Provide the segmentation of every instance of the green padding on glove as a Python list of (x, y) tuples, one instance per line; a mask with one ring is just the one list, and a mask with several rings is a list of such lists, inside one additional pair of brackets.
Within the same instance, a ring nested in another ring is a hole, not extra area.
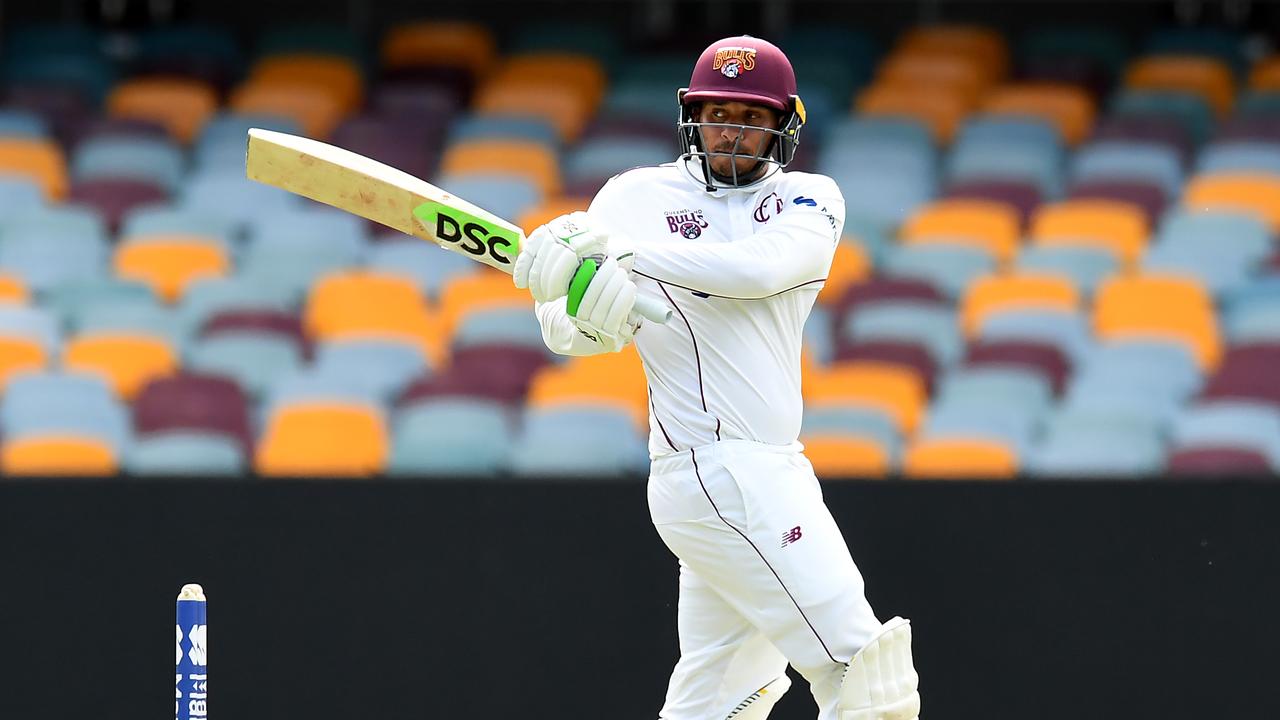
[(570, 283), (567, 295), (567, 314), (571, 317), (576, 317), (584, 295), (598, 269), (598, 263), (593, 259), (588, 258), (582, 261)]

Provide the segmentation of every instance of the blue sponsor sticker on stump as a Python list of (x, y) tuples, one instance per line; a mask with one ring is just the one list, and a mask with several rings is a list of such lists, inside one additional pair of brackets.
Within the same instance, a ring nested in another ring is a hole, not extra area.
[(207, 720), (207, 642), (206, 599), (200, 585), (189, 584), (183, 587), (177, 601), (176, 616), (176, 675), (175, 720)]

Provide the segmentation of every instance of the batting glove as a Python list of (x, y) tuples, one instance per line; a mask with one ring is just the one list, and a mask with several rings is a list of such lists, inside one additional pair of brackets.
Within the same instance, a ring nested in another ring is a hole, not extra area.
[(603, 255), (608, 246), (608, 237), (601, 232), (592, 229), (589, 216), (584, 212), (575, 212), (557, 218), (538, 228), (528, 236), (516, 259), (513, 271), (513, 282), (517, 288), (528, 288), (537, 302), (549, 302), (565, 295), (582, 259), (590, 256)]

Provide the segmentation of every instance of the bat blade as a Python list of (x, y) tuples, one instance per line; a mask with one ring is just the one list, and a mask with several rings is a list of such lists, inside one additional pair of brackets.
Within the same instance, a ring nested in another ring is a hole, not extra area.
[(246, 157), (246, 175), (250, 179), (288, 191), (377, 222), (399, 231), (437, 244), (509, 273), (524, 238), (523, 232), (517, 226), (430, 183), (375, 160), (323, 142), (279, 132), (255, 128), (249, 130)]

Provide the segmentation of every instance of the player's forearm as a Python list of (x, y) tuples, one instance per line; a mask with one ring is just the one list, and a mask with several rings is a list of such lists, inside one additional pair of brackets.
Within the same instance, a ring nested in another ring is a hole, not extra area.
[(829, 227), (813, 229), (801, 225), (758, 233), (738, 242), (705, 244), (635, 241), (635, 272), (660, 282), (715, 296), (739, 299), (757, 299), (769, 297), (804, 285), (824, 281), (829, 271), (834, 245)]

